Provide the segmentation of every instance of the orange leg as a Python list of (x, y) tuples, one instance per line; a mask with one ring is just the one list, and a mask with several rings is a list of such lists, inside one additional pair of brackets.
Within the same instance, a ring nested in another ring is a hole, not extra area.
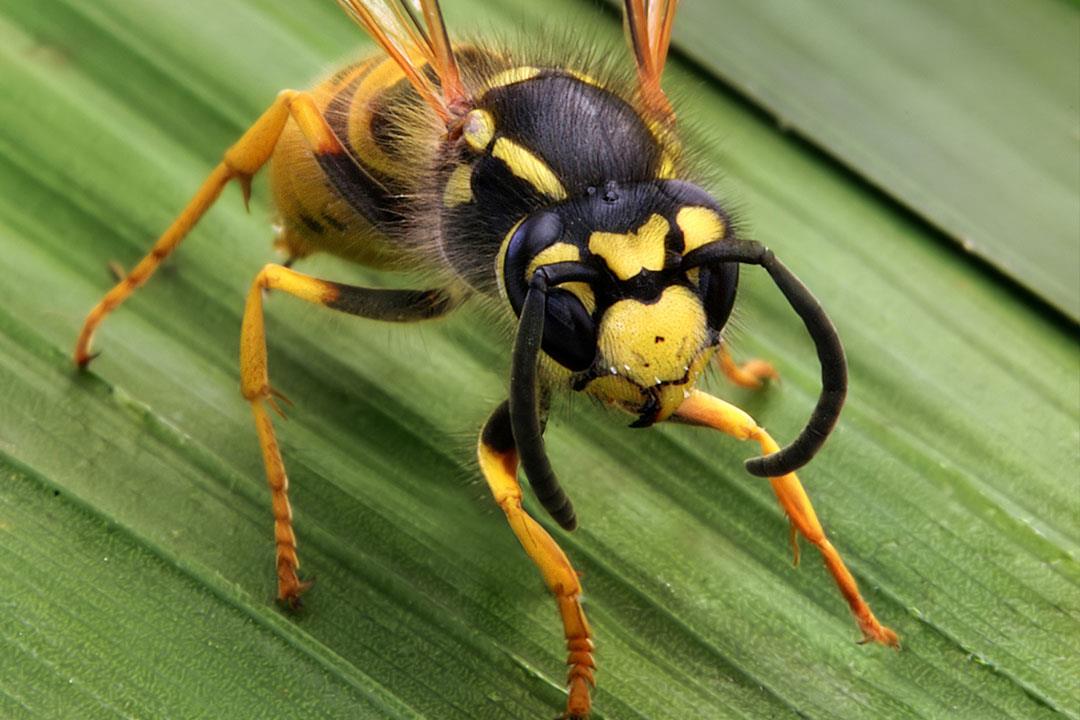
[[(804, 489), (794, 472), (780, 477), (770, 478), (775, 495), (791, 522), (794, 534), (796, 530), (819, 550), (829, 571), (852, 611), (864, 636), (863, 642), (871, 641), (894, 647), (899, 647), (899, 639), (895, 632), (880, 624), (859, 592), (856, 582), (837, 551), (828, 540)], [(756, 440), (765, 454), (776, 452), (779, 448), (773, 439), (747, 413), (728, 403), (700, 391), (693, 391), (676, 412), (677, 419), (691, 424), (714, 428), (741, 440)]]
[(730, 381), (739, 386), (750, 389), (760, 389), (766, 380), (777, 380), (780, 376), (773, 366), (766, 361), (758, 359), (752, 359), (740, 365), (733, 359), (725, 343), (720, 346), (718, 357), (723, 371)]
[(90, 350), (92, 336), (105, 317), (122, 303), (151, 276), (168, 255), (173, 251), (216, 200), (228, 182), (234, 178), (241, 184), (246, 204), (249, 198), (251, 178), (270, 158), (289, 117), (295, 120), (314, 151), (320, 154), (335, 154), (345, 152), (309, 94), (284, 89), (270, 107), (224, 155), (222, 162), (214, 169), (189, 203), (155, 243), (148, 254), (106, 294), (89, 313), (79, 334), (73, 358), (80, 367), (85, 367), (95, 356)]
[(579, 720), (588, 717), (591, 706), (590, 690), (595, 685), (592, 635), (580, 602), (581, 588), (578, 576), (564, 552), (547, 532), (522, 508), (522, 490), (516, 479), (518, 460), (510, 429), (508, 409), (505, 402), (490, 418), (481, 436), (478, 448), (480, 467), (497, 504), (503, 511), (512, 529), (526, 553), (539, 569), (546, 585), (555, 596), (562, 621), (568, 650), (568, 701), (563, 720)]
[(288, 492), (288, 479), (267, 406), (285, 417), (275, 399), (286, 399), (271, 387), (269, 382), (263, 300), (264, 290), (279, 290), (309, 302), (363, 317), (396, 322), (418, 321), (442, 315), (455, 307), (460, 297), (443, 291), (380, 290), (357, 287), (314, 278), (275, 264), (268, 264), (259, 272), (249, 291), (242, 322), (240, 356), (242, 395), (251, 403), (272, 498), (272, 506), (275, 525), (276, 559), (279, 599), (294, 606), (310, 584), (299, 580), (296, 572), (299, 567)]

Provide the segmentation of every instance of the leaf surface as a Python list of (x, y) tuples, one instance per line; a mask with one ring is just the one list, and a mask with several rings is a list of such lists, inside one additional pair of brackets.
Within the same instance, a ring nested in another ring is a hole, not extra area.
[(676, 27), (676, 45), (704, 68), (738, 88), (776, 118), (782, 126), (800, 134), (939, 229), (965, 250), (983, 259), (1076, 321), (1080, 316), (1080, 13), (1075, 4), (1056, 0), (1000, 0), (982, 3), (930, 0), (904, 0), (887, 3), (793, 3), (782, 0), (716, 2), (686, 0)]
[[(267, 300), (272, 380), (296, 405), (278, 427), (290, 476), (304, 571), (318, 579), (302, 613), (290, 616), (274, 606), (271, 516), (250, 414), (238, 391), (238, 331), (245, 292), (261, 265), (273, 260), (267, 192), (259, 185), (250, 216), (232, 187), (162, 271), (102, 327), (91, 372), (76, 374), (68, 359), (83, 315), (110, 285), (107, 261), (133, 265), (218, 159), (283, 86), (298, 87), (369, 45), (329, 2), (101, 2), (0, 3), (0, 190), (0, 567), (7, 582), (0, 632), (0, 715), (15, 717), (155, 717), (548, 718), (561, 708), (564, 659), (556, 611), (475, 472), (474, 433), (505, 392), (509, 339), (475, 309), (423, 327), (394, 327), (333, 315), (276, 294)], [(710, 186), (815, 291), (838, 325), (851, 363), (852, 394), (840, 430), (802, 476), (828, 530), (882, 620), (902, 633), (903, 651), (856, 646), (857, 629), (811, 548), (798, 571), (791, 569), (786, 526), (767, 484), (741, 471), (752, 449), (704, 431), (674, 426), (639, 432), (585, 402), (566, 403), (550, 425), (548, 444), (583, 524), (573, 535), (554, 531), (583, 576), (598, 648), (597, 718), (1014, 718), (1078, 716), (1080, 494), (1076, 492), (1080, 382), (1075, 330), (938, 240), (933, 231), (678, 61), (669, 76), (696, 128), (688, 140), (725, 177)], [(744, 272), (735, 339), (738, 354), (773, 359), (784, 381), (757, 395), (708, 382), (786, 439), (799, 429), (817, 394), (816, 359), (797, 319), (766, 279)], [(566, 0), (536, 6), (457, 0), (446, 7), (450, 28), (468, 28), (479, 17), (499, 31), (546, 20), (618, 47), (620, 29), (609, 14)], [(314, 274), (361, 283), (382, 278), (318, 257), (301, 266)]]

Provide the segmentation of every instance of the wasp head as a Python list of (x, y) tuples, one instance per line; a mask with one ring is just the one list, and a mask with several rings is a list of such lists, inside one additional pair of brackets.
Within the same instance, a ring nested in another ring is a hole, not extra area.
[(519, 315), (531, 283), (538, 279), (546, 286), (542, 348), (549, 357), (572, 373), (572, 386), (638, 416), (633, 426), (646, 426), (669, 417), (683, 401), (713, 353), (733, 305), (739, 269), (734, 262), (712, 266), (688, 265), (683, 258), (694, 249), (729, 237), (728, 217), (702, 189), (681, 181), (652, 181), (622, 186), (614, 184), (590, 188), (587, 194), (529, 215), (509, 233), (499, 256), (499, 277), (510, 303)]

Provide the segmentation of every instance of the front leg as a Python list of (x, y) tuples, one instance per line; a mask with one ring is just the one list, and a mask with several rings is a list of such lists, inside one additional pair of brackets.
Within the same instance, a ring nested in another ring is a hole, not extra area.
[(495, 499), (524, 550), (540, 570), (546, 585), (555, 596), (564, 628), (568, 652), (568, 685), (569, 693), (566, 712), (562, 717), (566, 720), (579, 720), (587, 717), (591, 709), (590, 689), (595, 685), (592, 635), (580, 602), (581, 588), (578, 576), (564, 552), (546, 530), (522, 508), (522, 491), (517, 479), (518, 458), (511, 427), (508, 403), (503, 402), (488, 420), (481, 434), (478, 446), (478, 456), (481, 470)]
[[(800, 533), (819, 550), (828, 569), (855, 617), (866, 641), (871, 641), (894, 647), (900, 646), (898, 636), (893, 630), (881, 625), (859, 592), (856, 582), (837, 551), (826, 536), (807, 495), (797, 476), (792, 473), (770, 478), (771, 485), (778, 500), (792, 524), (792, 538), (796, 561), (798, 557), (795, 532)], [(677, 410), (674, 418), (686, 423), (713, 428), (739, 439), (757, 441), (765, 454), (777, 452), (778, 447), (773, 438), (746, 413), (733, 405), (695, 389)]]

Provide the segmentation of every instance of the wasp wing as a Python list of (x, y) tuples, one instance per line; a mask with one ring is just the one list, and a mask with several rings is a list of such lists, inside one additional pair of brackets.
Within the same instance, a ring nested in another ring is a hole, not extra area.
[[(453, 50), (449, 41), (438, 0), (338, 0), (339, 5), (396, 61), (420, 96), (449, 124), (461, 108), (467, 106), (469, 99), (462, 83)], [(428, 74), (428, 68), (434, 71), (435, 79)]]
[(629, 43), (634, 53), (642, 98), (648, 110), (659, 120), (669, 124), (674, 121), (674, 113), (660, 83), (670, 43), (671, 33), (677, 8), (678, 0), (624, 0), (625, 22)]

